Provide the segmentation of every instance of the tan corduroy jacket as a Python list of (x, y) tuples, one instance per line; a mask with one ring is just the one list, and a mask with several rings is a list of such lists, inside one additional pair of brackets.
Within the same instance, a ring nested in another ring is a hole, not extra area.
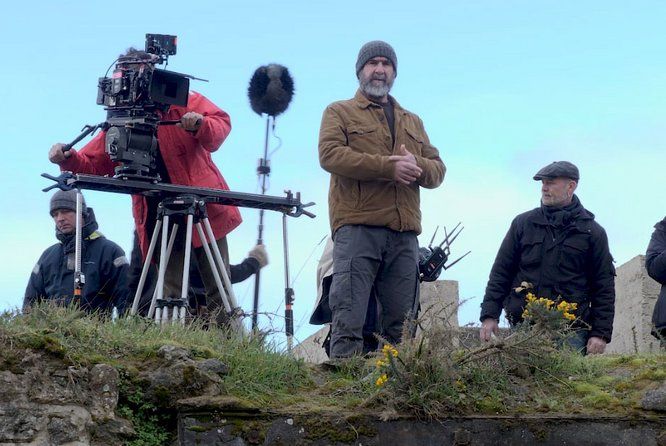
[[(395, 141), (394, 145), (382, 106), (367, 99), (359, 90), (354, 98), (333, 103), (324, 110), (319, 137), (319, 158), (321, 166), (331, 174), (329, 194), (329, 214), (332, 234), (342, 225), (357, 224), (386, 227), (398, 231), (410, 231), (421, 232), (421, 220), (419, 187), (434, 188), (442, 183), (446, 169), (436, 148), (431, 145), (420, 117), (402, 108), (393, 98), (395, 121)], [(415, 156), (417, 163), (423, 171), (421, 177), (409, 186), (393, 181), (394, 165), (388, 157), (398, 152), (401, 143)]]

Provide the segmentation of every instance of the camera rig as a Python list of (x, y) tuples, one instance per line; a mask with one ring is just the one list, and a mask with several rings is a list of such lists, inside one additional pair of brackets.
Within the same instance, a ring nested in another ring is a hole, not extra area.
[(300, 217), (302, 214), (314, 219), (315, 215), (304, 209), (315, 204), (311, 202), (304, 205), (300, 199), (300, 191), (294, 195), (291, 191), (285, 191), (286, 197), (281, 197), (244, 193), (207, 188), (148, 182), (141, 180), (123, 179), (66, 172), (57, 177), (45, 173), (41, 176), (57, 182), (42, 191), (46, 192), (57, 187), (63, 190), (83, 189), (128, 194), (135, 194), (162, 199), (185, 195), (194, 195), (204, 202), (208, 203), (277, 211), (292, 217)]
[(105, 149), (112, 161), (119, 163), (115, 171), (117, 176), (129, 177), (157, 181), (161, 180), (156, 169), (157, 139), (157, 129), (159, 125), (172, 125), (178, 122), (161, 120), (161, 116), (172, 106), (186, 106), (188, 102), (190, 79), (203, 80), (193, 76), (157, 68), (157, 64), (168, 64), (168, 56), (176, 54), (176, 36), (156, 34), (146, 34), (145, 51), (131, 50), (114, 61), (115, 67), (110, 77), (101, 77), (98, 82), (97, 105), (103, 105), (107, 113), (106, 121), (95, 126), (85, 125), (82, 134), (73, 141), (63, 147), (63, 151), (70, 150), (77, 142), (98, 129), (105, 131)]
[[(104, 177), (66, 172), (58, 176), (42, 173), (43, 177), (55, 181), (55, 184), (43, 189), (44, 192), (57, 188), (64, 190), (83, 189), (126, 194), (136, 194), (148, 197), (155, 197), (161, 200), (160, 206), (174, 201), (218, 204), (275, 211), (283, 213), (283, 244), (285, 259), (286, 284), (290, 283), (287, 263), (288, 249), (286, 217), (299, 217), (303, 215), (314, 218), (314, 214), (304, 209), (313, 205), (313, 202), (302, 204), (299, 191), (295, 195), (290, 191), (285, 191), (285, 197), (252, 194), (199, 187), (186, 186), (138, 180)], [(285, 330), (290, 352), (293, 343), (294, 325), (292, 307), (295, 294), (291, 291), (285, 293)], [(225, 304), (235, 326), (241, 328), (235, 306), (235, 298), (230, 294), (230, 303)], [(80, 249), (76, 251), (78, 259), (75, 286), (75, 295), (86, 282), (80, 270)], [(181, 303), (177, 309), (180, 313), (173, 313), (173, 320), (184, 320), (184, 310)], [(209, 240), (213, 241), (214, 237), (208, 224), (204, 221), (209, 232)], [(156, 309), (155, 316), (160, 316), (163, 323), (167, 318)], [(160, 297), (159, 301), (174, 307), (173, 300), (165, 301)], [(227, 291), (232, 292), (227, 278), (224, 278)], [(163, 242), (162, 259), (166, 251), (165, 236)], [(151, 250), (156, 240), (156, 230), (151, 241)], [(77, 240), (80, 240), (80, 230), (77, 229)], [(77, 194), (77, 203), (79, 203), (81, 194)], [(218, 283), (221, 293), (223, 288)], [(154, 302), (151, 306), (151, 312), (154, 307)], [(135, 298), (134, 311), (137, 303)], [(215, 243), (210, 243), (215, 248)], [(184, 277), (184, 283), (188, 280)]]

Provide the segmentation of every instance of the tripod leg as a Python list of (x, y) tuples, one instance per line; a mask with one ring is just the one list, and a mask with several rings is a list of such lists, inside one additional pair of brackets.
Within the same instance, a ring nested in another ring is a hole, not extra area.
[[(200, 238), (214, 278), (225, 311), (229, 314), (231, 314), (232, 310), (227, 298), (227, 294), (223, 285), (219, 272), (219, 270), (212, 255), (211, 250), (203, 231), (201, 223), (197, 223), (196, 227)], [(232, 315), (231, 319), (232, 327), (238, 330), (242, 330), (242, 325), (240, 320)], [(222, 263), (222, 269), (225, 268), (224, 263)], [(212, 245), (216, 247), (213, 239)]]
[(192, 246), (191, 245), (192, 241), (193, 219), (194, 217), (191, 213), (187, 216), (186, 237), (184, 248), (184, 257), (182, 279), (181, 294), (181, 298), (186, 305), (188, 301), (189, 280), (190, 262)]
[(169, 306), (165, 306), (163, 309), (162, 314), (161, 325), (165, 326), (168, 324), (169, 316)]
[(194, 217), (192, 213), (187, 215), (185, 248), (183, 266), (181, 293), (181, 306), (174, 308), (173, 320), (174, 324), (179, 319), (181, 324), (185, 324), (186, 311), (188, 306), (189, 277), (192, 246), (193, 221)]
[[(178, 228), (178, 224), (175, 224), (172, 229), (166, 252), (164, 254), (164, 247), (161, 245), (161, 253), (159, 267), (158, 280), (148, 314), (148, 318), (151, 318), (155, 309), (156, 301), (163, 298), (164, 279), (166, 272), (166, 267), (168, 263), (175, 240)], [(168, 221), (169, 217), (165, 216), (166, 222), (165, 220), (162, 236), (162, 245), (168, 232)], [(161, 271), (163, 267), (165, 271)]]
[(203, 219), (203, 220), (208, 238), (217, 262), (225, 288), (227, 291), (230, 306), (234, 309), (238, 307), (227, 270), (218, 247), (208, 218)]
[(287, 222), (287, 215), (283, 213), (282, 217), (283, 229), (283, 248), (285, 271), (285, 331), (287, 338), (287, 351), (291, 354), (293, 345), (294, 326), (293, 311), (292, 307), (294, 299), (294, 292), (290, 285), (289, 268), (288, 243)]
[(162, 220), (158, 219), (155, 226), (151, 239), (146, 258), (144, 262), (139, 282), (130, 313), (131, 315), (135, 315), (137, 313), (140, 300), (145, 284), (147, 274), (149, 270), (157, 240), (162, 224)]

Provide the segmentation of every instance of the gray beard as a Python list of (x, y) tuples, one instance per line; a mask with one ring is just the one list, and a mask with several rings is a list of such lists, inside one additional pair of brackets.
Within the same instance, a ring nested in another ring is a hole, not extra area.
[(369, 97), (374, 98), (382, 98), (389, 93), (391, 87), (386, 83), (376, 86), (372, 84), (372, 80), (368, 80), (367, 82), (360, 80), (359, 82), (360, 88), (363, 93)]

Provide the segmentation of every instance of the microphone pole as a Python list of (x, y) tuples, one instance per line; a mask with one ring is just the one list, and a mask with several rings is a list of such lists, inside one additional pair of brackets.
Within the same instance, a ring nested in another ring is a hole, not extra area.
[[(268, 153), (268, 143), (271, 115), (266, 114), (266, 128), (265, 137), (264, 156), (258, 161), (257, 172), (261, 179), (261, 195), (265, 195), (266, 189), (266, 180), (270, 173), (270, 164), (267, 159)], [(260, 270), (258, 270), (255, 275), (255, 281), (252, 318), (252, 330), (255, 331), (258, 329), (258, 314), (259, 300), (260, 278)], [(263, 244), (263, 232), (264, 226), (263, 222), (264, 216), (264, 210), (260, 208), (259, 219), (257, 244)], [(273, 116), (273, 124), (275, 118)]]

